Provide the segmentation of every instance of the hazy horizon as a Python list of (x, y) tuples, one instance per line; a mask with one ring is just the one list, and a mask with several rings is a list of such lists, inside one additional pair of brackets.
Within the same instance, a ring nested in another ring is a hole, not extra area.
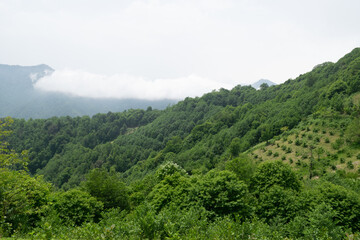
[(268, 79), (276, 83), (281, 83), (311, 70), (315, 65), (328, 61), (334, 62), (354, 48), (359, 46), (360, 33), (358, 29), (360, 2), (354, 0), (336, 1), (311, 1), (291, 2), (283, 0), (271, 1), (200, 0), (190, 1), (171, 0), (167, 1), (155, 0), (118, 1), (112, 0), (99, 1), (41, 0), (2, 0), (0, 4), (0, 39), (0, 63), (15, 65), (30, 65), (47, 64), (56, 70), (53, 74), (42, 79), (36, 83), (36, 88), (48, 91), (58, 91), (86, 97), (104, 97), (154, 99), (181, 99), (188, 96), (199, 96), (214, 89), (231, 88), (239, 84), (248, 85), (261, 79)]

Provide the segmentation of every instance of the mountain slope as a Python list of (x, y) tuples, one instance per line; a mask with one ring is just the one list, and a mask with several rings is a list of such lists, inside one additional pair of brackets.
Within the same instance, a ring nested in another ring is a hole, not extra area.
[[(37, 139), (29, 140), (24, 127), (35, 128), (39, 126), (43, 129), (47, 125), (58, 125), (59, 129), (53, 133), (44, 132), (46, 140), (42, 149), (43, 153), (39, 155), (37, 149), (30, 149), (32, 171), (40, 173), (53, 182), (59, 182), (68, 186), (73, 186), (79, 183), (83, 175), (95, 167), (112, 168), (120, 172), (130, 181), (138, 179), (153, 171), (162, 163), (170, 160), (180, 165), (190, 172), (205, 172), (220, 165), (232, 156), (238, 154), (263, 141), (267, 141), (280, 134), (286, 129), (291, 129), (295, 127), (304, 119), (317, 111), (328, 108), (341, 113), (358, 114), (357, 106), (350, 101), (351, 95), (357, 90), (352, 87), (352, 82), (359, 80), (355, 77), (358, 72), (357, 63), (360, 59), (360, 49), (355, 49), (336, 63), (327, 63), (319, 65), (311, 71), (283, 84), (274, 86), (257, 91), (249, 86), (238, 86), (229, 91), (224, 89), (206, 94), (200, 98), (188, 98), (161, 112), (159, 116), (148, 124), (131, 130), (126, 134), (117, 135), (117, 139), (91, 146), (75, 141), (71, 135), (62, 129), (71, 127), (65, 118), (48, 119), (40, 124), (36, 121), (19, 123), (14, 124), (15, 136), (9, 141), (13, 145), (27, 146), (36, 145)], [(50, 142), (64, 146), (56, 155), (51, 149)], [(84, 132), (85, 137), (94, 139), (91, 132)], [(63, 174), (71, 176), (65, 181), (61, 181)], [(39, 169), (33, 162), (42, 162)], [(26, 140), (28, 144), (18, 144)]]
[[(118, 239), (249, 239), (357, 239), (360, 233), (360, 94), (355, 83), (360, 82), (358, 63), (360, 59), (360, 49), (355, 49), (336, 63), (326, 63), (316, 66), (312, 71), (280, 85), (263, 88), (256, 90), (250, 86), (238, 86), (229, 91), (224, 89), (206, 94), (200, 98), (188, 98), (164, 110), (132, 110), (119, 113), (97, 114), (92, 117), (65, 117), (24, 121), (16, 119), (10, 128), (11, 119), (0, 124), (0, 136), (7, 135), (11, 129), (14, 133), (6, 138), (11, 144), (0, 144), (0, 159), (5, 159), (0, 167), (0, 186), (2, 190), (0, 222), (1, 235), (24, 239), (43, 238), (66, 239), (111, 238)], [(9, 153), (8, 148), (14, 148), (18, 151), (29, 149), (29, 168), (32, 173), (43, 174), (44, 178), (52, 182), (54, 189), (40, 177), (32, 177), (25, 171), (15, 171), (26, 167), (25, 154)]]

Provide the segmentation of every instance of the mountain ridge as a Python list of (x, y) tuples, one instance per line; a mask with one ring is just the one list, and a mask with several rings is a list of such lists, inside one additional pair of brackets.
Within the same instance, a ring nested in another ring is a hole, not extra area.
[(150, 106), (157, 109), (163, 109), (170, 105), (177, 101), (167, 99), (150, 101), (151, 100), (125, 99), (103, 98), (97, 99), (73, 96), (68, 94), (53, 92), (47, 92), (33, 88), (36, 81), (47, 74), (51, 74), (54, 70), (50, 66), (43, 64), (32, 66), (8, 65), (0, 64), (0, 117), (10, 116), (16, 118), (47, 118), (55, 116), (74, 116), (93, 115), (99, 113), (105, 113), (110, 111), (114, 112), (123, 111), (127, 109), (136, 108), (146, 109)]

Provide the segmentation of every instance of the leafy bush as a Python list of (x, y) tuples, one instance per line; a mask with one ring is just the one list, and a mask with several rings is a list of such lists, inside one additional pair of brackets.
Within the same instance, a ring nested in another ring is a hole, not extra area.
[(254, 174), (251, 180), (251, 190), (255, 192), (255, 194), (259, 194), (264, 191), (270, 187), (274, 185), (278, 185), (286, 189), (292, 189), (296, 191), (300, 190), (301, 185), (299, 180), (295, 173), (292, 170), (289, 165), (284, 164), (280, 161), (269, 161), (260, 164)]
[(78, 226), (86, 222), (99, 220), (101, 212), (103, 208), (103, 203), (98, 201), (88, 193), (77, 189), (73, 189), (66, 192), (62, 192), (54, 194), (54, 203), (53, 207), (65, 225), (76, 225)]
[(348, 161), (347, 164), (347, 168), (350, 169), (354, 169), (354, 165), (353, 165), (352, 161)]
[(207, 210), (214, 213), (218, 215), (224, 215), (232, 213), (238, 213), (241, 217), (246, 217), (250, 215), (252, 209), (250, 205), (251, 199), (248, 192), (248, 187), (244, 182), (239, 180), (234, 173), (227, 171), (218, 171), (212, 170), (205, 175), (196, 182), (193, 186), (192, 195), (193, 201), (198, 202)]
[(111, 173), (104, 169), (94, 169), (86, 176), (87, 180), (83, 183), (84, 189), (88, 192), (99, 201), (103, 203), (105, 209), (114, 208), (118, 207), (122, 209), (128, 209), (129, 207), (128, 192), (127, 188), (123, 182), (118, 178), (115, 172)]

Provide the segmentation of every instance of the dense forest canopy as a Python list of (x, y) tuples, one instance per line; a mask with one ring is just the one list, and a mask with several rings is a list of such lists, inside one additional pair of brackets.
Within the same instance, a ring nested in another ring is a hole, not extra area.
[(356, 48), (336, 63), (328, 62), (315, 66), (313, 70), (283, 84), (271, 86), (263, 85), (257, 90), (250, 86), (237, 86), (230, 90), (221, 89), (196, 98), (188, 98), (163, 110), (148, 109), (144, 110), (129, 110), (117, 113), (97, 114), (91, 117), (55, 117), (47, 119), (3, 119), (1, 123), (1, 193), (0, 236), (14, 236), (26, 238), (64, 238), (185, 239), (249, 239), (270, 239), (298, 238), (307, 239), (342, 239), (346, 237), (357, 237), (360, 231), (360, 124), (360, 49)]

